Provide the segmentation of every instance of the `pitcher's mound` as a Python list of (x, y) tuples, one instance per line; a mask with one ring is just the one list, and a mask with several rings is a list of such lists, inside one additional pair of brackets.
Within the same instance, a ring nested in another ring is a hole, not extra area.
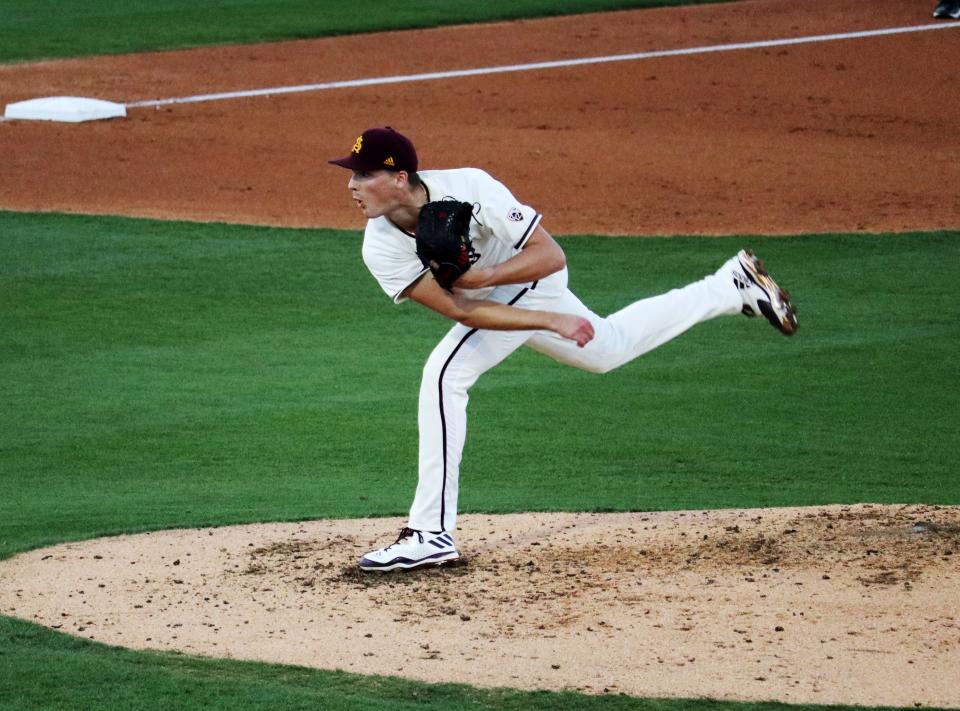
[(110, 538), (34, 551), (0, 563), (0, 611), (81, 636), (133, 648), (150, 648), (475, 685), (662, 696), (904, 706), (917, 704), (960, 707), (960, 507), (856, 505), (813, 508), (612, 514), (463, 515), (456, 536), (464, 559), (452, 565), (407, 573), (361, 574), (354, 565), (365, 551), (391, 542), (405, 521), (399, 519), (339, 520), (165, 532)]

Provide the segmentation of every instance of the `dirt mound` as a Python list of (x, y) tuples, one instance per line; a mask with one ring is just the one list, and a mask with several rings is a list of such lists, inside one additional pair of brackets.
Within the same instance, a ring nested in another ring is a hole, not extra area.
[(398, 519), (324, 521), (167, 532), (104, 539), (35, 551), (0, 563), (0, 611), (99, 641), (136, 648), (151, 648), (478, 685), (627, 693), (632, 695), (781, 700), (795, 702), (960, 706), (955, 674), (960, 665), (960, 565), (960, 507), (859, 505), (793, 509), (613, 514), (464, 515), (457, 536), (463, 559), (456, 564), (409, 573), (361, 574), (354, 563), (364, 551), (389, 541), (404, 522)]

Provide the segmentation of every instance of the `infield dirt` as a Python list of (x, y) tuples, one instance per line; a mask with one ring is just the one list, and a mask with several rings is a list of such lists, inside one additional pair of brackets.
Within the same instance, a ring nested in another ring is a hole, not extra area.
[[(960, 202), (949, 188), (960, 183), (960, 147), (954, 139), (960, 107), (960, 65), (954, 60), (960, 29), (947, 29), (902, 35), (486, 76), (137, 109), (126, 120), (70, 125), (29, 122), (0, 122), (0, 208), (100, 213), (247, 223), (358, 229), (363, 222), (349, 199), (344, 171), (325, 162), (348, 152), (358, 134), (368, 126), (389, 124), (409, 134), (419, 148), (422, 167), (476, 166), (486, 168), (544, 214), (544, 226), (555, 234), (772, 234), (943, 229), (960, 225)], [(124, 102), (365, 78), (806, 36), (932, 23), (930, 0), (826, 0), (805, 4), (789, 0), (757, 0), (727, 4), (600, 14), (388, 34), (0, 66), (0, 104), (50, 94), (84, 95)]]

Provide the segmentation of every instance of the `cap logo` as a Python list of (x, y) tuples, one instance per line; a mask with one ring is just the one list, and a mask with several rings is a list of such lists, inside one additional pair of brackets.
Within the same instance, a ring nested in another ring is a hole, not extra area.
[(395, 162), (392, 156), (386, 158), (386, 160), (384, 160), (384, 165), (391, 166), (395, 166)]
[(352, 153), (357, 154), (361, 152), (363, 137), (361, 136), (357, 138), (355, 143), (352, 149)]

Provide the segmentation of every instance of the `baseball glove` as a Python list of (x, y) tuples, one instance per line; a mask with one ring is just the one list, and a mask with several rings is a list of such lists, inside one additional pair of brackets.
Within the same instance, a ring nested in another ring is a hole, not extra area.
[(449, 291), (458, 278), (464, 274), (480, 256), (473, 247), (469, 232), (473, 209), (472, 204), (448, 199), (426, 203), (421, 209), (416, 230), (416, 252), (423, 265), (429, 268), (438, 284)]

